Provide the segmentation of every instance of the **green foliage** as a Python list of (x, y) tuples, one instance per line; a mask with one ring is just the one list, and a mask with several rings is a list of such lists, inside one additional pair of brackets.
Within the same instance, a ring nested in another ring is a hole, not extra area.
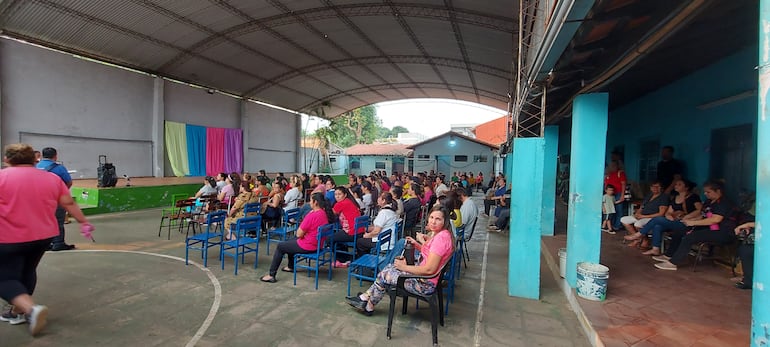
[(332, 120), (329, 126), (336, 133), (339, 135), (335, 143), (343, 147), (349, 147), (355, 144), (366, 143), (371, 143), (377, 138), (378, 132), (381, 122), (376, 113), (376, 107), (369, 105), (348, 112)]
[[(369, 144), (378, 139), (396, 138), (398, 133), (409, 132), (404, 126), (395, 126), (392, 130), (382, 126), (381, 121), (377, 116), (377, 111), (375, 106), (369, 105), (345, 113), (330, 121), (330, 125), (318, 129), (314, 135), (320, 139), (322, 144), (335, 143), (341, 147), (346, 148), (356, 144)], [(321, 116), (325, 115), (323, 107), (319, 107), (311, 113)]]

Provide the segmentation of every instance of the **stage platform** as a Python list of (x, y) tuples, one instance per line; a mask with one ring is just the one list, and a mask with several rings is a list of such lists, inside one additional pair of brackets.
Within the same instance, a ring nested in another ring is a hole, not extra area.
[(127, 180), (120, 178), (116, 187), (98, 188), (96, 179), (83, 179), (73, 180), (73, 185), (71, 189), (71, 193), (85, 214), (90, 215), (103, 213), (120, 212), (167, 206), (171, 206), (173, 194), (186, 194), (193, 196), (203, 184), (203, 177), (165, 177), (161, 178), (151, 177), (137, 177), (130, 180), (131, 186), (126, 186)]
[[(196, 177), (138, 177), (129, 179), (131, 186), (127, 186), (127, 181), (121, 177), (118, 181), (116, 187), (98, 188), (96, 179), (79, 179), (73, 180), (73, 185), (70, 189), (73, 197), (86, 215), (116, 212), (121, 212), (160, 207), (171, 206), (173, 194), (187, 194), (192, 197), (203, 185), (204, 177)], [(331, 175), (339, 186), (348, 183), (347, 175)], [(267, 173), (271, 179), (275, 177), (276, 173)], [(292, 173), (284, 173), (288, 178)]]
[[(130, 177), (130, 183), (132, 187), (145, 187), (171, 185), (194, 184), (202, 184), (204, 177)], [(96, 179), (73, 179), (73, 187), (86, 188), (92, 188), (94, 189), (98, 188)], [(119, 178), (116, 187), (112, 188), (126, 188), (127, 181), (123, 178)]]

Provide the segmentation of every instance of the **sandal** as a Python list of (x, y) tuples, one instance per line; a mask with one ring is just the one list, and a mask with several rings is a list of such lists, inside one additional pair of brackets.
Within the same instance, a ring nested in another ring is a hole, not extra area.
[(293, 269), (286, 267), (285, 267), (281, 269), (281, 271), (291, 273), (295, 272), (294, 271)]
[(661, 255), (661, 254), (660, 250), (651, 249), (643, 252), (641, 253), (644, 255), (657, 256)]
[(272, 283), (276, 283), (276, 281), (275, 277), (267, 275), (260, 278), (260, 281), (265, 282)]
[(629, 247), (635, 248), (638, 247), (641, 242), (642, 241), (637, 239), (627, 244), (628, 248)]
[(644, 236), (640, 233), (638, 232), (633, 234), (624, 236), (624, 239), (628, 241), (631, 241), (638, 240)]

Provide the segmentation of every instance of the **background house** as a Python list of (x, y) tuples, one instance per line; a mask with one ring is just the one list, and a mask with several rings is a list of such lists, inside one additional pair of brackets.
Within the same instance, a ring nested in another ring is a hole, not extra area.
[(328, 154), (328, 159), (324, 158), (322, 153), (319, 139), (315, 137), (307, 137), (302, 139), (300, 155), (300, 162), (303, 166), (299, 167), (301, 171), (307, 173), (317, 173), (321, 172), (335, 174), (345, 174), (345, 170), (348, 166), (348, 161), (344, 149), (331, 142), (326, 150)]
[(462, 172), (471, 172), (475, 173), (482, 172), (486, 175), (492, 174), (496, 168), (498, 146), (494, 145), (451, 131), (408, 147), (414, 150), (412, 157), (408, 161), (407, 170), (411, 172), (417, 172), (435, 170), (448, 176), (457, 171)]
[(374, 170), (386, 170), (389, 174), (393, 172), (403, 172), (406, 158), (410, 156), (413, 151), (404, 144), (358, 144), (346, 149), (345, 152), (349, 160), (349, 172), (357, 175), (368, 174)]

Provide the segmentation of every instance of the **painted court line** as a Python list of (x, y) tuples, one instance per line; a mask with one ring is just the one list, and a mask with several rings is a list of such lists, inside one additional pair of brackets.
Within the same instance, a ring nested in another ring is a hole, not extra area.
[[(195, 266), (204, 272), (209, 278), (214, 287), (214, 301), (208, 315), (198, 330), (191, 339), (185, 346), (187, 347), (191, 347), (195, 346), (205, 333), (210, 326), (217, 313), (221, 303), (222, 295), (222, 291), (221, 284), (211, 271), (194, 261), (189, 261), (189, 263)], [(73, 251), (53, 253), (56, 254), (79, 253), (124, 253), (146, 255), (164, 258), (185, 262), (185, 259), (179, 257), (142, 251), (116, 250), (71, 250)]]
[(477, 311), (477, 316), (475, 326), (475, 330), (474, 343), (475, 347), (480, 347), (480, 343), (481, 323), (483, 319), (483, 310), (484, 298), (485, 286), (487, 270), (488, 250), (489, 240), (489, 232), (486, 233), (485, 241), (480, 282), (480, 288), (479, 301)]

